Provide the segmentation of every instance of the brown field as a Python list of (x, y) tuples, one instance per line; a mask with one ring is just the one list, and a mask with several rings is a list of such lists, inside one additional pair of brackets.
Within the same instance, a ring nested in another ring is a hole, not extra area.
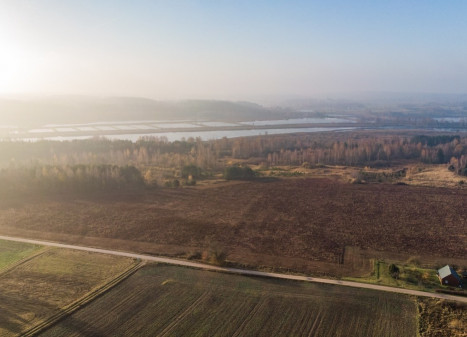
[(91, 303), (44, 332), (41, 336), (218, 336), (351, 336), (416, 336), (416, 306), (414, 300), (406, 296), (351, 288), (237, 276), (162, 265), (148, 265)]
[(93, 197), (79, 197), (65, 196), (17, 201), (9, 199), (0, 202), (0, 233), (132, 251), (185, 257), (198, 256), (213, 246), (228, 253), (227, 260), (236, 264), (287, 269), (309, 273), (333, 275), (361, 275), (372, 270), (368, 258), (390, 258), (402, 261), (415, 257), (423, 265), (434, 266), (449, 262), (467, 266), (467, 245), (466, 226), (467, 190), (384, 184), (354, 185), (331, 179), (315, 178), (288, 178), (262, 181), (226, 183), (193, 188), (161, 189), (139, 193), (123, 192), (113, 195), (97, 195)]
[(47, 319), (92, 290), (104, 284), (133, 264), (132, 259), (120, 258), (106, 255), (59, 249), (47, 249), (41, 254), (0, 274), (0, 336), (17, 336)]

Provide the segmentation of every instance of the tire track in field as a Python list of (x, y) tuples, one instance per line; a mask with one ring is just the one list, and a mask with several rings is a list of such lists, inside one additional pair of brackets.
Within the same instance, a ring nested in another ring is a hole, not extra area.
[[(235, 306), (237, 307), (231, 307), (233, 306), (228, 307), (228, 304), (224, 304), (223, 306), (228, 308), (227, 309), (223, 309), (222, 312), (227, 312), (224, 314), (228, 316), (228, 317), (237, 318), (242, 317), (245, 313), (245, 308), (246, 306), (247, 308), (250, 303), (246, 302), (240, 302)], [(222, 332), (228, 330), (232, 322), (227, 319), (225, 320), (224, 320), (223, 324), (220, 324), (213, 335), (218, 335), (219, 337), (219, 332), (221, 332), (221, 336), (223, 335)], [(242, 322), (243, 322), (243, 319), (238, 320)], [(217, 310), (216, 315), (218, 311)]]
[(304, 336), (307, 331), (309, 331), (309, 328), (308, 328), (311, 323), (309, 318), (310, 318), (313, 313), (314, 312), (307, 309), (305, 309), (302, 311), (302, 315), (300, 320), (300, 324), (295, 330), (293, 335), (297, 335)]
[(323, 308), (320, 307), (320, 308), (311, 328), (308, 334), (308, 337), (312, 337), (319, 328), (321, 325), (324, 317), (323, 314)]
[(163, 329), (157, 336), (161, 337), (165, 337), (166, 336), (186, 317), (200, 304), (207, 300), (211, 294), (211, 292), (210, 291), (206, 291), (195, 301), (178, 316)]
[[(124, 311), (122, 309), (127, 307), (129, 302), (130, 304), (137, 299), (141, 294), (145, 294), (147, 290), (141, 286), (141, 288), (133, 290), (125, 299), (121, 301), (116, 303), (112, 303), (112, 310), (108, 310), (97, 319), (102, 322), (106, 322), (100, 325), (107, 326), (112, 326), (114, 323), (119, 321), (119, 314)], [(94, 331), (89, 331), (90, 335)]]
[(232, 335), (232, 337), (238, 337), (244, 329), (251, 321), (256, 314), (263, 308), (266, 303), (268, 299), (267, 297), (265, 298), (261, 298), (258, 302), (253, 308), (247, 316), (247, 317)]

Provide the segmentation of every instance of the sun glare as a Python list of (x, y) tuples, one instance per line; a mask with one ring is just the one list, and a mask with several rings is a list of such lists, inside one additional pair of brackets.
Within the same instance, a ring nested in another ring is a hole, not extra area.
[(53, 75), (53, 68), (58, 65), (59, 58), (57, 54), (52, 52), (44, 55), (31, 50), (24, 49), (14, 43), (6, 44), (4, 43), (0, 48), (0, 93), (27, 92), (32, 90), (35, 91), (49, 78)]

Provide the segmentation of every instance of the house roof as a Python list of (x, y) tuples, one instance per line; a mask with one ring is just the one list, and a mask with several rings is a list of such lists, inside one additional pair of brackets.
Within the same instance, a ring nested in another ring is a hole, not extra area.
[(459, 275), (458, 275), (454, 269), (453, 269), (448, 265), (447, 265), (442, 268), (438, 270), (438, 273), (441, 279), (443, 279), (448, 276), (451, 275), (452, 275), (458, 279), (460, 279)]

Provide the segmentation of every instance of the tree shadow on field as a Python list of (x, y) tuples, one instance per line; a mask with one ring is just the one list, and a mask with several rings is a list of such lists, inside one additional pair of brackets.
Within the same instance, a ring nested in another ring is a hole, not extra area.
[[(21, 335), (35, 327), (44, 320), (63, 311), (47, 302), (41, 301), (37, 297), (28, 298), (16, 298), (13, 296), (7, 296), (0, 294), (0, 324), (1, 330), (6, 331), (8, 335), (17, 336)], [(76, 333), (82, 336), (104, 337), (107, 334), (102, 333), (95, 328), (84, 322), (76, 319), (71, 316), (66, 316), (42, 332), (46, 335), (45, 336), (49, 335), (49, 330), (53, 336), (56, 327), (60, 328), (58, 332), (65, 332), (65, 334), (58, 334), (64, 336), (70, 333)]]
[(269, 291), (275, 287), (279, 289), (284, 286), (293, 289), (299, 289), (305, 284), (301, 281), (289, 280), (280, 279), (266, 276), (246, 275), (241, 275), (241, 277), (249, 280), (250, 286), (259, 290), (267, 289)]
[(252, 181), (260, 183), (271, 183), (275, 182), (280, 181), (280, 179), (276, 177), (257, 177), (253, 179), (252, 180)]
[(1, 307), (0, 308), (0, 326), (7, 331), (13, 334), (19, 334), (22, 330), (23, 325), (28, 323), (28, 321), (24, 319), (16, 313), (3, 306)]
[[(49, 312), (54, 312), (50, 304), (35, 298), (34, 299), (16, 298), (13, 296), (0, 296), (0, 326), (14, 335), (18, 335), (34, 326), (39, 321), (35, 322), (34, 321), (37, 317), (43, 316), (45, 310), (52, 310)], [(29, 319), (24, 317), (30, 317)]]

